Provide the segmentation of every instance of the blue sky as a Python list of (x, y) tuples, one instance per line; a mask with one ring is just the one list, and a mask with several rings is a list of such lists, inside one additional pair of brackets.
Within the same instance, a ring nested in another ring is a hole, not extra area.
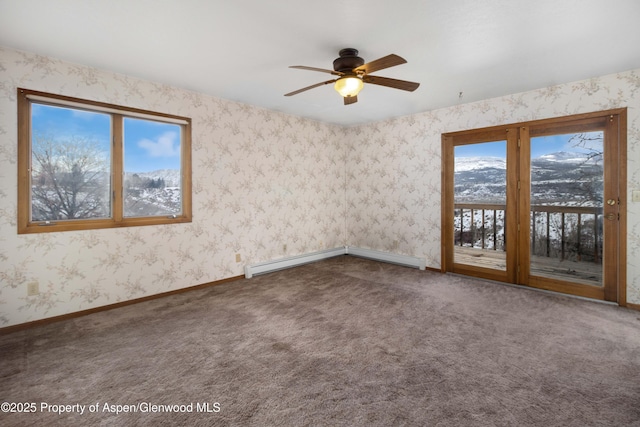
[[(545, 154), (563, 151), (589, 152), (590, 151), (579, 147), (575, 147), (569, 141), (574, 134), (563, 134), (532, 138), (531, 149), (531, 157), (536, 158)], [(473, 144), (455, 147), (455, 157), (484, 157), (488, 156), (506, 158), (506, 141), (498, 141), (487, 143)]]
[[(146, 172), (161, 169), (180, 169), (180, 125), (151, 121), (134, 118), (124, 118), (124, 149), (125, 155), (124, 166), (126, 172)], [(56, 107), (33, 103), (32, 108), (32, 126), (34, 134), (54, 138), (58, 140), (75, 137), (84, 138), (96, 141), (106, 152), (110, 152), (111, 128), (111, 122), (110, 115), (102, 113), (84, 111), (75, 109)]]
[(125, 162), (125, 172), (144, 172), (161, 169), (180, 169), (180, 125), (128, 118), (124, 118)]

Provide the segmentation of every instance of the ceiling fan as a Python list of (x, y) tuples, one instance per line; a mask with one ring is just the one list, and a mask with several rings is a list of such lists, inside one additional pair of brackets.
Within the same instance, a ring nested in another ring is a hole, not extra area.
[(402, 64), (408, 62), (398, 55), (392, 54), (378, 59), (365, 64), (363, 59), (358, 56), (358, 50), (351, 48), (346, 48), (339, 51), (339, 58), (333, 61), (333, 70), (304, 66), (290, 66), (289, 68), (308, 70), (328, 73), (339, 77), (335, 79), (319, 83), (285, 94), (285, 96), (291, 96), (321, 86), (328, 84), (335, 83), (334, 88), (343, 96), (345, 105), (349, 105), (357, 102), (357, 95), (363, 87), (365, 83), (369, 83), (387, 87), (409, 91), (414, 91), (419, 87), (419, 83), (389, 78), (369, 75), (370, 73)]

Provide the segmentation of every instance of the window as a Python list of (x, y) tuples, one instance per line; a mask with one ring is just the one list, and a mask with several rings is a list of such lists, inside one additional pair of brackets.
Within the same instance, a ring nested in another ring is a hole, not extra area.
[(134, 109), (22, 89), (18, 89), (18, 233), (30, 233), (191, 222), (191, 120), (187, 118)]

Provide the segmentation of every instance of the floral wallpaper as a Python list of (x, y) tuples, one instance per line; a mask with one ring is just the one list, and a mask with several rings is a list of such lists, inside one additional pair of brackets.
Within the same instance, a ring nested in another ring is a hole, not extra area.
[[(640, 99), (640, 69), (598, 78), (360, 126), (345, 128), (288, 115), (30, 53), (0, 48), (0, 328), (241, 275), (245, 264), (349, 245), (427, 258), (427, 267), (440, 267), (440, 133), (465, 129), (628, 106), (628, 190), (640, 189), (640, 117), (637, 109)], [(184, 116), (192, 117), (193, 191), (193, 223), (26, 235), (16, 234), (17, 168), (16, 87), (26, 88)], [(640, 304), (640, 227), (640, 203), (628, 204), (628, 302)], [(40, 294), (27, 297), (27, 283), (38, 282)]]
[[(0, 48), (0, 327), (31, 321), (242, 275), (245, 263), (253, 263), (345, 245), (345, 153), (342, 128), (208, 96), (37, 55)], [(17, 187), (16, 87), (21, 87), (188, 117), (192, 117), (192, 147), (193, 223), (87, 231), (18, 235), (16, 221)], [(27, 296), (27, 283), (39, 283), (39, 296)], [(236, 262), (236, 254), (240, 254), (242, 262)]]
[(449, 132), (626, 107), (628, 116), (627, 143), (628, 171), (627, 185), (628, 189), (627, 298), (629, 303), (640, 304), (640, 203), (631, 201), (631, 191), (640, 189), (640, 69), (473, 103), (463, 104), (410, 116), (365, 125), (349, 129), (347, 160), (347, 239), (349, 245), (426, 258), (426, 266), (440, 268), (441, 180), (441, 134)]

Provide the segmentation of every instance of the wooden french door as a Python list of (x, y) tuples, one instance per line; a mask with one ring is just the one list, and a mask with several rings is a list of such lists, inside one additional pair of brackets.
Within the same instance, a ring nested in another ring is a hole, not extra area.
[(443, 165), (442, 244), (443, 270), (463, 274), (626, 304), (625, 267), (626, 263), (625, 244), (626, 220), (625, 216), (626, 174), (625, 144), (626, 110), (618, 110), (453, 133), (443, 135)]

